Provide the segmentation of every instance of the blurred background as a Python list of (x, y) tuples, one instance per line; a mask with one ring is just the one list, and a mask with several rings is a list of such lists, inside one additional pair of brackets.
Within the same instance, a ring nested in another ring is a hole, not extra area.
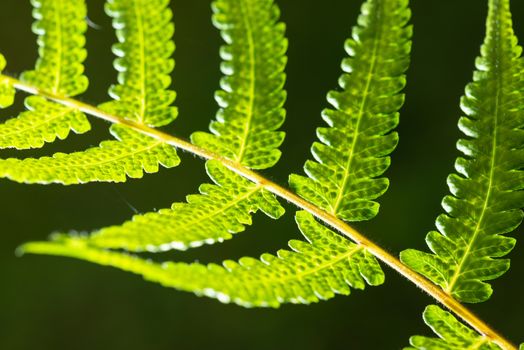
[[(52, 231), (73, 229), (87, 231), (122, 222), (137, 212), (142, 213), (166, 207), (197, 191), (198, 184), (207, 181), (202, 161), (184, 153), (182, 166), (122, 184), (92, 184), (81, 186), (25, 186), (2, 180), (0, 184), (0, 349), (15, 350), (38, 349), (312, 349), (401, 349), (412, 334), (430, 334), (420, 318), (423, 309), (432, 299), (386, 267), (387, 279), (385, 285), (310, 306), (285, 305), (279, 310), (245, 309), (161, 287), (124, 272), (70, 259), (42, 256), (15, 257), (14, 251), (22, 242), (45, 239)], [(407, 100), (402, 112), (400, 131), (401, 141), (388, 174), (393, 185), (383, 199), (380, 215), (371, 222), (357, 225), (362, 232), (395, 254), (408, 247), (425, 248), (424, 235), (434, 227), (434, 220), (441, 211), (440, 200), (448, 192), (445, 180), (457, 155), (454, 144), (459, 136), (456, 124), (460, 115), (459, 100), (465, 85), (471, 79), (473, 64), (483, 36), (487, 1), (471, 0), (414, 1), (412, 5), (415, 30), (412, 66), (408, 75)], [(323, 0), (282, 1), (282, 18), (287, 24), (289, 41), (288, 93), (285, 152), (278, 166), (264, 174), (284, 185), (290, 172), (301, 172), (317, 127), (321, 125), (320, 111), (327, 106), (325, 96), (328, 90), (336, 88), (340, 61), (344, 57), (343, 44), (358, 16), (360, 1)], [(192, 131), (205, 130), (217, 107), (212, 97), (220, 79), (218, 51), (222, 41), (210, 23), (210, 0), (172, 0), (176, 23), (176, 66), (173, 85), (178, 93), (179, 118), (167, 131), (187, 138)], [(300, 236), (293, 220), (293, 208), (288, 206), (288, 215), (276, 223), (261, 215), (255, 216), (255, 226), (228, 242), (187, 252), (176, 252), (153, 256), (157, 260), (216, 262), (275, 251), (286, 246), (288, 240)], [(471, 308), (513, 341), (524, 341), (524, 246), (521, 242), (511, 254), (512, 270), (494, 282), (495, 293), (489, 302)], [(89, 18), (96, 25), (88, 31), (87, 73), (91, 80), (90, 89), (81, 99), (94, 104), (107, 100), (107, 87), (116, 80), (110, 49), (115, 37), (101, 0), (89, 0)], [(29, 0), (2, 0), (0, 7), (0, 51), (7, 57), (9, 73), (16, 74), (32, 67), (36, 58), (35, 36), (31, 32), (31, 9)], [(1, 151), (0, 157), (45, 155), (58, 151), (82, 150), (108, 138), (107, 123), (92, 119), (94, 131), (86, 135), (76, 135), (38, 151), (20, 152)], [(512, 1), (517, 34), (524, 40), (524, 1)], [(18, 111), (14, 108), (0, 113), (4, 120)], [(18, 109), (23, 99), (21, 93), (18, 97)]]

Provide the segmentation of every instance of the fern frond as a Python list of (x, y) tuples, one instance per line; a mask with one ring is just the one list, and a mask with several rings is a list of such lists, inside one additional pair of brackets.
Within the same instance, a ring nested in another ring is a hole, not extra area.
[(168, 168), (177, 166), (180, 162), (176, 152), (175, 148), (125, 127), (116, 125), (111, 128), (111, 132), (117, 141), (103, 141), (99, 147), (95, 147), (82, 152), (77, 152), (69, 154), (57, 153), (50, 157), (20, 159), (12, 159), (0, 160), (0, 177), (5, 177), (17, 182), (46, 184), (51, 183), (58, 183), (66, 185), (97, 181), (104, 182), (125, 182), (127, 177), (136, 178), (141, 178), (145, 172), (150, 173), (158, 172), (160, 165)]
[(172, 22), (172, 11), (168, 8), (169, 0), (109, 0), (106, 4), (106, 11), (113, 19), (113, 26), (116, 30), (119, 42), (113, 46), (113, 51), (117, 58), (114, 63), (115, 68), (119, 71), (118, 84), (111, 87), (109, 93), (114, 100), (100, 106), (104, 111), (150, 126), (161, 126), (171, 123), (177, 116), (177, 108), (171, 106), (176, 97), (175, 92), (167, 89), (171, 84), (170, 74), (174, 68), (174, 60), (170, 58), (175, 50), (175, 45), (172, 39), (174, 31), (174, 26)]
[[(14, 87), (0, 75), (0, 104), (0, 108), (6, 108), (12, 105), (14, 101), (16, 91)], [(0, 53), (0, 74), (2, 73), (6, 66), (6, 61), (4, 56)]]
[(486, 39), (482, 47), (481, 55), (476, 62), (477, 70), (474, 75), (474, 82), (467, 86), (461, 105), (466, 117), (460, 118), (459, 127), (468, 138), (458, 141), (458, 148), (464, 156), (457, 159), (455, 167), (458, 174), (449, 175), (448, 182), (452, 196), (445, 197), (442, 204), (447, 213), (439, 216), (436, 223), (439, 231), (430, 232), (425, 240), (434, 254), (410, 250), (404, 251), (401, 256), (403, 262), (427, 277), (457, 299), (466, 302), (481, 302), (487, 300), (492, 293), (492, 287), (486, 281), (499, 277), (508, 270), (510, 263), (508, 259), (497, 259), (509, 253), (515, 245), (515, 239), (504, 236), (514, 230), (523, 220), (524, 192), (524, 173), (521, 169), (524, 164), (524, 135), (521, 128), (524, 124), (524, 103), (522, 99), (524, 88), (524, 66), (520, 58), (522, 50), (518, 45), (513, 30), (508, 0), (490, 0)]
[(225, 76), (221, 81), (221, 91), (217, 92), (216, 99), (221, 108), (218, 113), (217, 120), (211, 123), (210, 128), (212, 134), (201, 132), (194, 133), (191, 138), (193, 143), (201, 147), (214, 150), (214, 152), (252, 169), (265, 169), (274, 166), (282, 155), (278, 148), (284, 140), (284, 132), (275, 131), (284, 123), (285, 113), (283, 107), (286, 97), (284, 90), (287, 42), (284, 36), (286, 26), (278, 21), (280, 11), (272, 0), (218, 0), (213, 3), (214, 13), (213, 22), (221, 31), (222, 36), (228, 45), (223, 47), (220, 53), (223, 61), (221, 69)]
[[(33, 26), (33, 32), (38, 35), (39, 57), (35, 69), (22, 74), (21, 80), (54, 94), (65, 96), (75, 96), (86, 91), (88, 84), (88, 80), (84, 73), (83, 63), (87, 55), (85, 48), (85, 33), (87, 26), (85, 20), (87, 12), (84, 0), (63, 1), (59, 0), (31, 0), (34, 7), (33, 14), (36, 20)], [(90, 125), (84, 113), (37, 96), (31, 96), (26, 99), (25, 104), (28, 110), (0, 125), (0, 148), (14, 148), (18, 149), (41, 148), (47, 142), (54, 142), (56, 138), (65, 139), (69, 134), (71, 130), (78, 134), (84, 133), (90, 130)], [(8, 95), (8, 102), (12, 103), (12, 88), (7, 86), (11, 91)]]
[(433, 338), (421, 336), (415, 336), (410, 338), (410, 345), (413, 346), (403, 350), (424, 350), (428, 349), (435, 350), (450, 350), (465, 349), (488, 350), (502, 350), (499, 346), (492, 342), (488, 338), (478, 334), (461, 323), (450, 313), (443, 310), (435, 305), (430, 305), (425, 310), (423, 316), (425, 322), (435, 333), (440, 338)]
[(399, 92), (404, 88), (406, 80), (404, 74), (409, 65), (409, 56), (411, 45), (412, 27), (407, 25), (410, 17), (407, 0), (369, 0), (362, 6), (362, 13), (358, 21), (359, 25), (353, 29), (352, 39), (347, 40), (345, 47), (349, 57), (343, 61), (342, 67), (345, 73), (339, 81), (342, 92), (332, 91), (327, 98), (334, 108), (323, 111), (323, 118), (331, 128), (318, 128), (317, 134), (322, 143), (315, 143), (311, 150), (316, 161), (306, 161), (305, 170), (309, 178), (293, 174), (290, 178), (290, 184), (299, 195), (345, 221), (358, 221), (371, 219), (377, 214), (379, 205), (374, 201), (386, 191), (389, 183), (387, 178), (381, 177), (390, 164), (389, 154), (395, 149), (398, 141), (397, 133), (391, 131), (397, 127), (399, 119), (398, 111), (404, 102), (404, 95)]
[(252, 221), (250, 214), (260, 210), (276, 220), (284, 214), (284, 210), (274, 196), (262, 187), (243, 178), (225, 167), (217, 161), (209, 161), (206, 165), (207, 172), (216, 185), (206, 184), (200, 186), (201, 195), (191, 195), (187, 197), (187, 203), (176, 203), (169, 209), (164, 209), (157, 212), (134, 216), (132, 220), (127, 222), (120, 226), (114, 226), (102, 229), (85, 238), (88, 244), (102, 248), (124, 249), (130, 251), (150, 251), (154, 252), (175, 249), (181, 250), (231, 239), (233, 234), (241, 232), (245, 229), (244, 225), (250, 225)]
[(350, 288), (363, 289), (366, 283), (379, 286), (384, 280), (383, 272), (375, 259), (365, 248), (352, 243), (319, 224), (311, 215), (305, 212), (298, 212), (297, 221), (302, 232), (309, 242), (291, 241), (290, 246), (294, 251), (280, 250), (277, 256), (266, 254), (262, 255), (261, 260), (250, 258), (242, 258), (239, 262), (225, 261), (222, 266), (214, 264), (206, 265), (199, 264), (171, 263), (158, 264), (123, 253), (105, 250), (88, 245), (84, 240), (61, 236), (55, 237), (55, 241), (28, 243), (20, 248), (20, 253), (30, 253), (67, 256), (115, 267), (141, 275), (146, 279), (170, 287), (216, 298), (223, 302), (232, 302), (245, 306), (277, 307), (282, 303), (310, 303), (334, 297), (335, 293), (340, 294), (350, 294)]

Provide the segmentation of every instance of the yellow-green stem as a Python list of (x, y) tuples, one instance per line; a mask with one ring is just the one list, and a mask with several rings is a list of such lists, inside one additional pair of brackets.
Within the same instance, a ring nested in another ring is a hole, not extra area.
[(210, 151), (196, 146), (187, 141), (150, 127), (121, 117), (107, 113), (95, 107), (77, 100), (45, 91), (12, 77), (0, 75), (0, 80), (6, 81), (17, 89), (24, 92), (45, 97), (53, 101), (115, 124), (124, 125), (176, 148), (180, 149), (209, 160), (216, 160), (222, 163), (231, 170), (249, 180), (263, 187), (267, 190), (302, 209), (307, 211), (326, 224), (332, 227), (356, 243), (364, 247), (378, 259), (402, 275), (455, 314), (481, 334), (505, 350), (517, 350), (517, 347), (507, 340), (455, 299), (438, 286), (405, 265), (397, 258), (370, 240), (340, 219), (305, 200), (289, 190), (267, 179), (238, 163), (225, 158)]

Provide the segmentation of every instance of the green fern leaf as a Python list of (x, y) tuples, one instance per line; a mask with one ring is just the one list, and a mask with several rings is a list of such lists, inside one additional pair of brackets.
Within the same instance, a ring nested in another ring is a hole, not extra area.
[(522, 51), (513, 32), (508, 0), (490, 0), (486, 39), (476, 63), (477, 69), (474, 75), (474, 82), (467, 86), (465, 96), (462, 100), (462, 109), (467, 116), (460, 119), (459, 127), (468, 138), (458, 141), (458, 148), (465, 156), (457, 159), (455, 169), (461, 175), (453, 174), (447, 180), (453, 196), (444, 197), (443, 206), (447, 213), (438, 217), (437, 226), (440, 232), (430, 232), (425, 240), (434, 254), (410, 250), (404, 251), (401, 256), (403, 262), (441, 286), (445, 291), (457, 299), (466, 302), (481, 302), (487, 300), (492, 293), (492, 287), (486, 281), (499, 277), (508, 270), (510, 263), (508, 259), (497, 259), (509, 253), (515, 245), (515, 239), (503, 236), (515, 229), (523, 220), (524, 192), (524, 172), (520, 170), (524, 164), (524, 136), (521, 130), (524, 120), (524, 107), (520, 93), (524, 90), (524, 69), (520, 56)]
[(283, 302), (300, 303), (310, 303), (334, 297), (335, 293), (348, 295), (351, 288), (363, 289), (366, 283), (379, 286), (384, 280), (383, 272), (374, 257), (364, 248), (352, 243), (316, 222), (312, 216), (305, 212), (298, 212), (297, 222), (308, 242), (298, 241), (291, 241), (290, 246), (294, 251), (280, 250), (277, 256), (266, 254), (262, 255), (261, 260), (250, 258), (243, 258), (239, 262), (225, 261), (223, 266), (179, 263), (169, 263), (159, 264), (122, 253), (101, 249), (88, 245), (84, 240), (61, 236), (57, 236), (54, 241), (29, 243), (20, 248), (20, 253), (30, 253), (56, 255), (72, 257), (118, 268), (141, 275), (146, 279), (170, 287), (216, 298), (223, 302), (232, 302), (245, 306), (277, 307)]
[(397, 133), (391, 131), (397, 126), (399, 118), (398, 112), (404, 101), (404, 95), (400, 93), (406, 82), (404, 74), (409, 65), (412, 29), (407, 23), (410, 17), (407, 0), (369, 0), (363, 6), (358, 26), (353, 29), (353, 38), (347, 41), (345, 47), (350, 58), (344, 60), (342, 66), (345, 73), (339, 80), (342, 92), (331, 92), (328, 96), (328, 101), (336, 108), (323, 111), (323, 118), (331, 128), (319, 128), (317, 134), (322, 143), (315, 143), (311, 150), (317, 162), (309, 161), (305, 163), (305, 170), (309, 178), (296, 175), (290, 176), (290, 184), (299, 195), (340, 218), (349, 221), (358, 221), (371, 219), (377, 214), (379, 205), (374, 201), (386, 191), (389, 183), (387, 178), (381, 177), (390, 164), (389, 154), (395, 149), (398, 141)]
[(272, 194), (264, 190), (261, 186), (248, 181), (226, 168), (217, 161), (209, 161), (206, 165), (207, 172), (216, 185), (205, 184), (200, 187), (201, 195), (190, 195), (187, 199), (188, 203), (176, 203), (169, 209), (163, 209), (158, 212), (135, 216), (131, 221), (125, 223), (121, 226), (114, 226), (100, 230), (85, 240), (91, 245), (103, 248), (124, 249), (130, 251), (150, 251), (154, 252), (175, 249), (184, 250), (188, 248), (230, 239), (234, 233), (241, 232), (245, 229), (244, 225), (250, 225), (252, 221), (250, 214), (260, 210), (276, 220), (284, 214), (284, 210)]
[(113, 53), (118, 56), (114, 64), (119, 73), (118, 79), (119, 85), (111, 86), (110, 95), (115, 100), (101, 105), (102, 109), (110, 113), (150, 126), (161, 126), (171, 123), (177, 116), (177, 109), (171, 106), (176, 97), (175, 92), (167, 89), (171, 83), (170, 74), (174, 68), (174, 60), (170, 58), (175, 50), (175, 44), (171, 39), (174, 32), (174, 26), (172, 22), (172, 11), (168, 8), (169, 0), (109, 0), (106, 5), (106, 11), (113, 19), (113, 26), (116, 30), (119, 43), (113, 46)]
[(21, 149), (40, 148), (44, 146), (45, 142), (54, 142), (57, 137), (62, 140), (68, 137), (71, 129), (78, 134), (84, 133), (90, 130), (91, 126), (85, 115), (81, 111), (66, 107), (38, 96), (31, 96), (25, 99), (25, 105), (28, 110), (0, 125), (0, 148), (12, 148)]
[(424, 350), (428, 349), (435, 350), (449, 350), (466, 349), (489, 350), (500, 350), (501, 348), (487, 338), (478, 334), (461, 323), (450, 313), (443, 310), (435, 305), (429, 305), (424, 312), (424, 322), (437, 334), (439, 338), (432, 338), (421, 336), (417, 336), (411, 337), (410, 341), (411, 347), (404, 350)]
[(125, 182), (127, 177), (136, 178), (142, 178), (144, 171), (151, 174), (159, 171), (159, 164), (167, 168), (176, 166), (180, 163), (175, 148), (125, 127), (115, 125), (110, 130), (118, 141), (103, 141), (100, 146), (83, 151), (69, 154), (57, 153), (50, 157), (43, 157), (38, 159), (28, 158), (23, 160), (15, 159), (0, 160), (0, 176), (5, 177), (17, 182), (46, 184), (51, 183), (60, 183), (66, 185), (83, 183), (95, 181), (108, 182)]
[(252, 169), (266, 169), (276, 164), (282, 154), (278, 148), (284, 140), (284, 132), (275, 131), (284, 123), (285, 113), (283, 107), (286, 97), (284, 89), (287, 41), (284, 36), (285, 28), (284, 23), (278, 23), (279, 10), (272, 0), (218, 0), (213, 3), (215, 26), (221, 30), (222, 36), (228, 45), (221, 48), (221, 56), (224, 60), (221, 69), (226, 76), (221, 81), (221, 91), (217, 92), (216, 99), (221, 107), (216, 120), (211, 123), (210, 127), (212, 134), (200, 132), (194, 133), (191, 138), (196, 145), (203, 147)]
[(38, 41), (40, 57), (36, 65), (36, 69), (22, 74), (21, 79), (43, 89), (59, 95), (74, 96), (86, 91), (88, 84), (88, 79), (83, 75), (84, 69), (82, 62), (86, 59), (87, 54), (84, 48), (85, 42), (84, 34), (87, 28), (85, 19), (87, 15), (85, 0), (71, 0), (67, 1), (55, 0), (30, 0), (34, 7), (33, 15), (37, 20), (33, 25), (33, 32), (39, 35)]
[[(14, 103), (15, 93), (16, 92), (14, 88), (7, 80), (3, 79), (1, 75), (0, 76), (0, 108), (6, 108), (10, 106)], [(0, 74), (2, 73), (6, 66), (6, 61), (4, 56), (0, 53)]]
[[(56, 95), (67, 96), (73, 96), (83, 93), (87, 89), (88, 80), (84, 73), (83, 63), (86, 57), (85, 42), (84, 35), (87, 27), (85, 22), (86, 12), (85, 0), (62, 1), (54, 0), (32, 0), (36, 21), (33, 26), (33, 32), (38, 35), (39, 55), (35, 70), (22, 73), (21, 80)], [(54, 142), (56, 138), (65, 139), (69, 134), (71, 129), (78, 134), (84, 133), (90, 130), (90, 125), (85, 115), (81, 112), (37, 96), (33, 96), (26, 99), (25, 104), (28, 110), (0, 125), (0, 148), (14, 148), (18, 149), (41, 148), (47, 142)], [(8, 98), (8, 104), (12, 104), (12, 87), (10, 93), (6, 94)]]

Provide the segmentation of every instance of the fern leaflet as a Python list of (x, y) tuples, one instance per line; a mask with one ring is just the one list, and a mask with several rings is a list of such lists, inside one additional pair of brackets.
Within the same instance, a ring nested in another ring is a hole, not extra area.
[(39, 35), (38, 41), (40, 57), (37, 62), (35, 70), (23, 73), (21, 79), (53, 93), (68, 96), (75, 96), (86, 91), (88, 84), (88, 79), (83, 75), (84, 69), (82, 63), (85, 59), (87, 54), (84, 48), (85, 42), (84, 34), (87, 28), (87, 24), (85, 20), (87, 13), (86, 5), (84, 0), (61, 1), (57, 0), (31, 0), (35, 9), (33, 13), (37, 20), (33, 25), (33, 32)]
[(381, 176), (389, 166), (390, 162), (389, 154), (395, 149), (398, 141), (397, 133), (391, 131), (397, 126), (399, 118), (398, 111), (404, 100), (404, 96), (400, 92), (405, 85), (405, 72), (408, 68), (412, 29), (407, 23), (410, 17), (407, 0), (391, 0), (385, 1), (369, 0), (363, 6), (358, 26), (353, 29), (353, 38), (346, 41), (346, 50), (350, 57), (344, 60), (342, 66), (345, 74), (338, 80), (343, 92), (331, 92), (328, 96), (328, 101), (336, 108), (323, 111), (323, 118), (331, 128), (319, 128), (317, 134), (322, 143), (315, 143), (311, 150), (317, 162), (306, 161), (305, 170), (309, 178), (296, 175), (290, 177), (290, 185), (299, 195), (345, 221), (359, 221), (372, 219), (378, 213), (378, 203), (373, 201), (382, 195), (387, 189), (389, 181)]
[(284, 133), (276, 130), (283, 124), (285, 117), (284, 103), (287, 95), (284, 90), (286, 58), (287, 41), (284, 36), (285, 28), (284, 23), (278, 23), (279, 10), (272, 0), (218, 0), (213, 3), (214, 14), (213, 19), (215, 26), (221, 30), (222, 36), (228, 45), (222, 47), (220, 54), (224, 60), (221, 69), (225, 76), (221, 81), (222, 90), (216, 93), (216, 100), (222, 108), (218, 111), (217, 120), (211, 123), (210, 128), (212, 134), (200, 132), (194, 133), (191, 138), (193, 143), (204, 148), (213, 150), (218, 154), (253, 169), (266, 169), (276, 164), (282, 152), (278, 149), (284, 139)]
[(90, 130), (91, 126), (85, 115), (81, 112), (47, 100), (38, 96), (31, 96), (25, 99), (25, 107), (29, 110), (21, 113), (18, 117), (10, 119), (0, 125), (0, 148), (11, 148), (22, 149), (39, 148), (43, 147), (46, 142), (50, 143), (55, 141), (57, 137), (62, 140), (68, 137), (71, 129), (78, 134), (84, 133)]
[(426, 308), (423, 316), (426, 324), (437, 334), (439, 338), (432, 338), (421, 336), (417, 336), (411, 337), (410, 342), (411, 346), (403, 350), (424, 350), (428, 349), (435, 350), (455, 350), (460, 349), (483, 350), (500, 350), (501, 348), (486, 337), (480, 335), (459, 322), (454, 316), (435, 305), (431, 305)]
[(51, 183), (58, 183), (66, 185), (84, 183), (96, 181), (119, 182), (125, 182), (127, 177), (136, 178), (143, 177), (144, 172), (151, 173), (158, 172), (160, 164), (167, 168), (177, 166), (180, 161), (174, 148), (122, 126), (113, 126), (110, 130), (118, 141), (103, 141), (100, 146), (83, 151), (69, 154), (57, 153), (50, 157), (44, 157), (37, 159), (30, 158), (22, 160), (16, 159), (8, 159), (0, 162), (0, 176), (5, 177), (18, 182), (46, 184)]
[(121, 248), (130, 251), (163, 251), (173, 249), (183, 250), (204, 244), (211, 244), (232, 238), (232, 234), (244, 231), (244, 225), (250, 225), (252, 221), (250, 214), (260, 210), (276, 220), (284, 214), (284, 210), (272, 194), (260, 186), (242, 178), (216, 161), (209, 161), (206, 165), (207, 172), (216, 185), (204, 184), (200, 187), (201, 195), (191, 195), (187, 197), (187, 203), (176, 203), (169, 209), (164, 209), (157, 212), (137, 215), (130, 221), (120, 226), (108, 227), (94, 233), (86, 239), (91, 245), (103, 248)]
[(437, 226), (440, 232), (429, 232), (426, 241), (434, 255), (413, 250), (404, 251), (401, 256), (403, 262), (427, 277), (457, 299), (466, 302), (481, 302), (487, 300), (492, 293), (492, 287), (486, 281), (499, 277), (508, 270), (510, 263), (508, 259), (497, 259), (509, 253), (515, 245), (515, 239), (503, 236), (515, 229), (522, 222), (524, 201), (524, 172), (520, 170), (524, 164), (524, 135), (521, 129), (524, 123), (524, 115), (521, 93), (524, 89), (523, 66), (520, 57), (522, 51), (513, 32), (508, 0), (490, 0), (486, 38), (479, 57), (476, 62), (477, 70), (474, 75), (474, 82), (468, 85), (461, 105), (466, 117), (462, 117), (459, 122), (460, 129), (469, 138), (458, 141), (458, 148), (465, 156), (457, 159), (455, 167), (458, 174), (449, 175), (448, 182), (452, 196), (445, 197), (442, 204), (447, 213), (438, 217)]
[(174, 68), (174, 60), (170, 58), (174, 51), (175, 45), (171, 38), (174, 32), (174, 26), (172, 22), (172, 11), (168, 8), (169, 0), (109, 0), (106, 5), (106, 11), (113, 19), (113, 25), (116, 31), (119, 42), (113, 46), (113, 51), (117, 58), (114, 63), (115, 67), (119, 72), (118, 80), (119, 84), (111, 87), (109, 94), (115, 100), (101, 105), (102, 109), (112, 114), (122, 116), (134, 121), (151, 126), (162, 126), (170, 123), (177, 117), (177, 109), (171, 106), (177, 96), (174, 92), (167, 89), (171, 83), (170, 74)]
[(276, 307), (285, 302), (300, 303), (309, 303), (331, 298), (336, 294), (350, 294), (350, 288), (363, 289), (365, 284), (378, 285), (384, 282), (384, 275), (375, 258), (361, 246), (352, 243), (316, 222), (312, 216), (305, 212), (298, 212), (296, 218), (302, 232), (309, 242), (291, 241), (290, 246), (294, 251), (280, 250), (277, 256), (266, 254), (262, 255), (261, 260), (250, 258), (243, 258), (239, 262), (225, 261), (222, 266), (214, 264), (209, 265), (177, 263), (169, 263), (159, 264), (122, 253), (105, 250), (91, 246), (81, 239), (72, 237), (56, 236), (52, 242), (36, 242), (23, 245), (20, 252), (68, 256), (118, 268), (141, 275), (146, 279), (170, 287), (216, 298), (223, 302), (232, 302), (245, 306), (264, 306)]

